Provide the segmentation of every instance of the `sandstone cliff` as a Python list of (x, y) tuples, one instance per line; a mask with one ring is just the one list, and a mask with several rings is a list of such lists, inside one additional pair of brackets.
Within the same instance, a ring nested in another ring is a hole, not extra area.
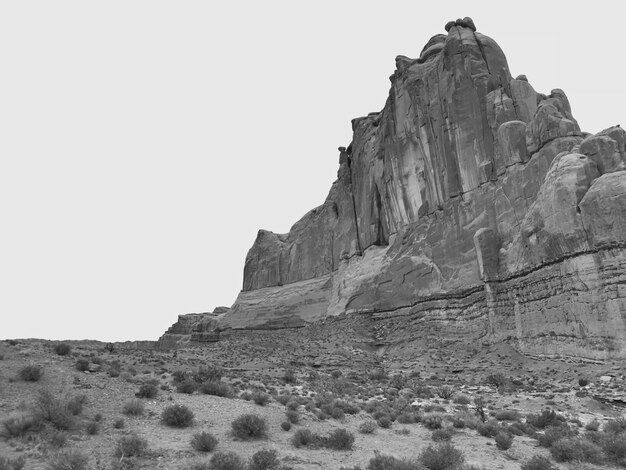
[(416, 340), (428, 332), (471, 340), (514, 340), (522, 351), (591, 357), (626, 356), (626, 150), (626, 134), (618, 125), (592, 136), (581, 131), (564, 92), (556, 88), (548, 95), (537, 93), (523, 75), (513, 79), (502, 51), (492, 39), (477, 32), (472, 20), (468, 18), (446, 24), (446, 33), (433, 36), (416, 60), (398, 56), (389, 94), (383, 110), (352, 121), (353, 139), (349, 146), (340, 148), (338, 176), (323, 204), (307, 213), (286, 235), (261, 230), (245, 261), (243, 289), (232, 308), (218, 321), (220, 330), (295, 327), (343, 312), (398, 319), (400, 328), (389, 336), (391, 342)]

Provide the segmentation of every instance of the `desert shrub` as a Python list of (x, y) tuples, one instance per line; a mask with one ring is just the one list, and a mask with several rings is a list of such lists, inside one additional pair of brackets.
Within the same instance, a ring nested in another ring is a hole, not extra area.
[(395, 457), (375, 452), (375, 457), (371, 458), (365, 470), (419, 470), (418, 465), (408, 460), (404, 459), (400, 460)]
[(236, 453), (229, 451), (227, 452), (221, 451), (215, 453), (211, 458), (209, 463), (212, 470), (241, 470), (245, 468), (244, 462)]
[(286, 421), (281, 423), (281, 427), (284, 431), (288, 431), (291, 429), (292, 425), (292, 423), (288, 421)]
[(370, 421), (365, 421), (360, 424), (359, 428), (359, 432), (365, 434), (373, 434), (378, 426), (376, 422), (372, 420), (368, 420)]
[(451, 443), (445, 442), (434, 446), (430, 445), (420, 453), (419, 458), (420, 463), (429, 470), (450, 470), (458, 467), (463, 463), (464, 459), (462, 452), (454, 447)]
[(162, 413), (161, 418), (162, 422), (167, 425), (173, 427), (178, 427), (182, 428), (190, 426), (194, 418), (194, 414), (189, 408), (184, 405), (178, 404), (174, 404), (165, 408)]
[(98, 422), (94, 421), (90, 421), (85, 425), (85, 430), (88, 435), (96, 435), (99, 431), (99, 426)]
[(606, 433), (618, 434), (626, 430), (626, 418), (621, 417), (619, 418), (610, 420), (605, 423), (602, 430)]
[(241, 439), (256, 439), (265, 437), (267, 432), (267, 424), (265, 419), (253, 414), (244, 414), (235, 419), (231, 424), (233, 435)]
[(471, 399), (466, 395), (461, 394), (454, 397), (453, 402), (456, 404), (463, 405), (467, 405), (471, 404)]
[(149, 383), (145, 383), (140, 386), (139, 391), (134, 395), (138, 398), (147, 398), (149, 399), (157, 397), (158, 393), (158, 388), (153, 384)]
[(354, 435), (350, 432), (343, 428), (339, 428), (331, 432), (328, 436), (324, 438), (322, 445), (325, 447), (336, 450), (351, 450), (355, 439)]
[(285, 383), (289, 384), (293, 384), (297, 383), (297, 378), (295, 370), (291, 368), (289, 368), (285, 370), (282, 378)]
[(400, 374), (396, 374), (392, 376), (391, 376), (389, 380), (389, 386), (392, 387), (399, 389), (399, 390), (404, 388), (407, 384), (407, 378), (404, 376)]
[(521, 470), (556, 470), (554, 466), (551, 463), (549, 459), (540, 455), (536, 455), (521, 465)]
[(572, 430), (566, 425), (559, 425), (557, 426), (550, 426), (544, 430), (543, 435), (539, 434), (536, 437), (538, 441), (541, 446), (549, 448), (556, 442), (561, 439), (573, 437), (576, 433)]
[(484, 423), (479, 423), (476, 429), (479, 434), (486, 437), (495, 437), (502, 429), (498, 422), (494, 420), (491, 420)]
[(495, 387), (495, 388), (499, 388), (507, 384), (507, 380), (503, 373), (496, 373), (494, 374), (490, 374), (490, 375), (486, 377), (485, 382), (489, 385), (491, 385)]
[(431, 430), (440, 429), (442, 426), (442, 416), (437, 414), (430, 414), (424, 416), (421, 420), (421, 422), (427, 429)]
[(544, 429), (549, 426), (557, 426), (566, 420), (563, 416), (557, 414), (554, 410), (547, 410), (542, 410), (542, 412), (538, 414), (528, 414), (526, 417), (526, 423), (540, 429)]
[(443, 428), (439, 429), (435, 429), (431, 435), (431, 439), (436, 442), (450, 441), (452, 439), (453, 433), (451, 429), (449, 428)]
[(603, 433), (599, 438), (597, 443), (604, 451), (609, 459), (616, 462), (623, 461), (626, 456), (626, 434), (621, 434)]
[(56, 354), (60, 356), (64, 356), (68, 355), (71, 351), (71, 347), (69, 344), (65, 343), (61, 343), (56, 345), (55, 345), (53, 349)]
[(598, 430), (600, 426), (600, 422), (596, 419), (593, 420), (585, 425), (585, 429), (588, 431), (598, 431)]
[(298, 429), (294, 434), (291, 441), (293, 446), (297, 448), (304, 446), (314, 445), (317, 441), (318, 436), (308, 429)]
[(586, 378), (582, 377), (578, 379), (578, 382), (579, 386), (584, 387), (588, 385), (589, 384), (589, 380)]
[(267, 394), (259, 391), (255, 391), (252, 395), (251, 397), (253, 402), (256, 404), (260, 406), (265, 406), (270, 400), (270, 396)]
[(47, 443), (53, 448), (58, 449), (63, 447), (66, 445), (68, 436), (66, 432), (54, 429), (50, 429), (52, 430), (47, 430), (44, 434), (44, 438)]
[(187, 380), (183, 380), (183, 381), (176, 384), (176, 391), (179, 393), (188, 394), (192, 394), (198, 389), (198, 385), (195, 381), (188, 379)]
[(114, 421), (113, 426), (116, 429), (123, 429), (125, 425), (125, 422), (123, 418), (119, 418)]
[(76, 361), (75, 366), (76, 370), (80, 371), (81, 372), (87, 371), (89, 368), (89, 362), (86, 358), (81, 358)]
[(172, 373), (172, 379), (175, 385), (186, 380), (193, 380), (192, 375), (194, 374), (191, 374), (186, 371), (181, 370), (177, 370), (173, 372)]
[(273, 449), (262, 449), (253, 454), (248, 463), (247, 470), (269, 470), (278, 468), (280, 464), (278, 457), (278, 452)]
[[(35, 412), (37, 417), (42, 420), (51, 423), (56, 429), (63, 430), (67, 430), (73, 427), (75, 422), (75, 416), (68, 403), (57, 398), (48, 390), (41, 390), (37, 396), (35, 402)], [(77, 403), (82, 400), (76, 400)]]
[(41, 366), (35, 365), (29, 365), (20, 369), (18, 374), (20, 379), (24, 381), (31, 382), (36, 382), (40, 380), (43, 375), (43, 370)]
[(382, 415), (376, 421), (379, 427), (386, 429), (390, 428), (392, 424), (392, 422), (391, 418), (387, 415)]
[(198, 433), (194, 434), (192, 438), (190, 443), (193, 448), (198, 451), (203, 452), (212, 452), (218, 444), (218, 439), (211, 434), (205, 431)]
[(84, 406), (87, 401), (87, 397), (85, 394), (82, 394), (71, 397), (66, 404), (67, 408), (72, 415), (77, 416), (81, 414), (83, 410)]
[(132, 416), (139, 416), (143, 414), (145, 409), (144, 404), (140, 399), (134, 399), (128, 400), (123, 406), (122, 412), (127, 415)]
[(213, 365), (207, 366), (202, 366), (198, 368), (198, 370), (193, 373), (192, 377), (194, 381), (200, 384), (204, 383), (208, 381), (220, 381), (224, 375), (224, 371), (221, 367)]
[(21, 470), (25, 464), (25, 460), (24, 456), (21, 456), (16, 459), (11, 459), (0, 456), (0, 470)]
[(11, 416), (2, 421), (2, 435), (8, 438), (20, 437), (26, 435), (28, 432), (40, 430), (42, 425), (41, 420), (38, 420), (36, 416), (26, 415), (20, 415), (16, 416)]
[(583, 438), (567, 438), (555, 442), (550, 449), (552, 457), (558, 462), (579, 461), (593, 463), (600, 463), (602, 459), (602, 449), (591, 441)]
[(207, 381), (201, 385), (200, 390), (203, 394), (228, 398), (232, 398), (234, 396), (234, 392), (230, 385), (224, 382), (220, 381)]
[(438, 389), (437, 394), (440, 398), (447, 400), (451, 398), (454, 394), (454, 391), (452, 387), (448, 386), (443, 386)]
[(382, 368), (378, 368), (374, 369), (368, 373), (368, 378), (373, 381), (380, 381), (385, 380), (389, 377), (388, 376), (387, 372)]
[(401, 424), (412, 424), (416, 422), (416, 419), (414, 413), (407, 412), (400, 414), (396, 419), (397, 422)]
[(293, 424), (297, 424), (299, 422), (300, 418), (300, 414), (295, 410), (287, 410), (286, 415), (288, 421)]
[(495, 419), (499, 420), (500, 421), (519, 421), (521, 418), (521, 414), (518, 412), (514, 410), (501, 410), (503, 411), (496, 412)]
[(135, 457), (142, 456), (146, 452), (148, 445), (147, 440), (135, 434), (121, 437), (117, 442), (115, 449), (115, 456), (119, 458), (126, 457)]
[(87, 470), (89, 460), (86, 455), (79, 451), (74, 449), (68, 449), (66, 450), (62, 450), (52, 456), (47, 465), (48, 470)]
[(500, 431), (495, 437), (496, 447), (501, 450), (508, 450), (512, 444), (514, 439), (512, 435), (504, 431)]

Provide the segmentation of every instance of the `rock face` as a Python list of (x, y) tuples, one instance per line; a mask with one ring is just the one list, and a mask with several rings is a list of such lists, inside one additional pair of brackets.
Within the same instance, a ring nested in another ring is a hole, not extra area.
[(346, 313), (366, 314), (378, 318), (402, 317), (404, 334), (418, 339), (425, 331), (474, 340), (514, 340), (522, 351), (595, 357), (626, 356), (626, 132), (615, 126), (591, 136), (580, 131), (564, 91), (555, 88), (548, 96), (536, 92), (525, 77), (512, 78), (503, 52), (493, 40), (477, 32), (472, 20), (467, 18), (446, 24), (447, 35), (434, 35), (416, 60), (398, 56), (388, 98), (382, 111), (352, 120), (353, 140), (347, 147), (339, 147), (339, 172), (324, 204), (310, 211), (284, 235), (261, 230), (245, 262), (243, 290), (230, 311), (217, 321), (219, 329), (296, 327), (328, 316)]
[(227, 307), (216, 307), (212, 313), (194, 313), (179, 315), (177, 321), (158, 339), (156, 348), (166, 349), (183, 343), (194, 342), (214, 342), (219, 340), (218, 320), (224, 316), (229, 310)]

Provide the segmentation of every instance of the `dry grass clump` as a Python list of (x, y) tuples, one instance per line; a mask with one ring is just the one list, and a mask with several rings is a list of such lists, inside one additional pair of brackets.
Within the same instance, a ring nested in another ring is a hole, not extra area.
[(48, 463), (47, 470), (86, 470), (88, 467), (89, 460), (87, 456), (78, 450), (72, 449), (65, 449), (67, 450), (62, 450), (52, 456)]
[(536, 455), (521, 465), (521, 470), (557, 470), (552, 464), (549, 459), (540, 455)]
[(145, 408), (143, 401), (137, 398), (135, 398), (126, 402), (123, 406), (122, 412), (129, 416), (139, 416), (143, 415)]
[(446, 442), (434, 446), (430, 445), (420, 453), (418, 460), (427, 470), (446, 470), (459, 468), (464, 461), (464, 457), (461, 451), (457, 449), (451, 444)]

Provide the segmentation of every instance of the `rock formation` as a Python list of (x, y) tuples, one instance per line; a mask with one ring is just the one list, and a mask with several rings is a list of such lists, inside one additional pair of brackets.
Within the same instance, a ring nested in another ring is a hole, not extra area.
[(514, 340), (522, 351), (544, 354), (565, 354), (597, 358), (626, 355), (626, 133), (617, 125), (592, 136), (581, 131), (564, 92), (557, 88), (548, 95), (537, 93), (524, 76), (512, 77), (503, 52), (493, 40), (477, 32), (472, 20), (467, 18), (447, 23), (446, 33), (433, 36), (416, 60), (398, 56), (388, 98), (382, 111), (352, 120), (353, 140), (347, 147), (339, 147), (339, 173), (324, 203), (306, 214), (286, 235), (261, 230), (245, 261), (243, 288), (231, 310), (218, 320), (218, 329), (257, 329), (297, 327), (326, 317), (344, 313), (401, 319), (404, 340), (415, 340), (428, 331), (469, 340)]

